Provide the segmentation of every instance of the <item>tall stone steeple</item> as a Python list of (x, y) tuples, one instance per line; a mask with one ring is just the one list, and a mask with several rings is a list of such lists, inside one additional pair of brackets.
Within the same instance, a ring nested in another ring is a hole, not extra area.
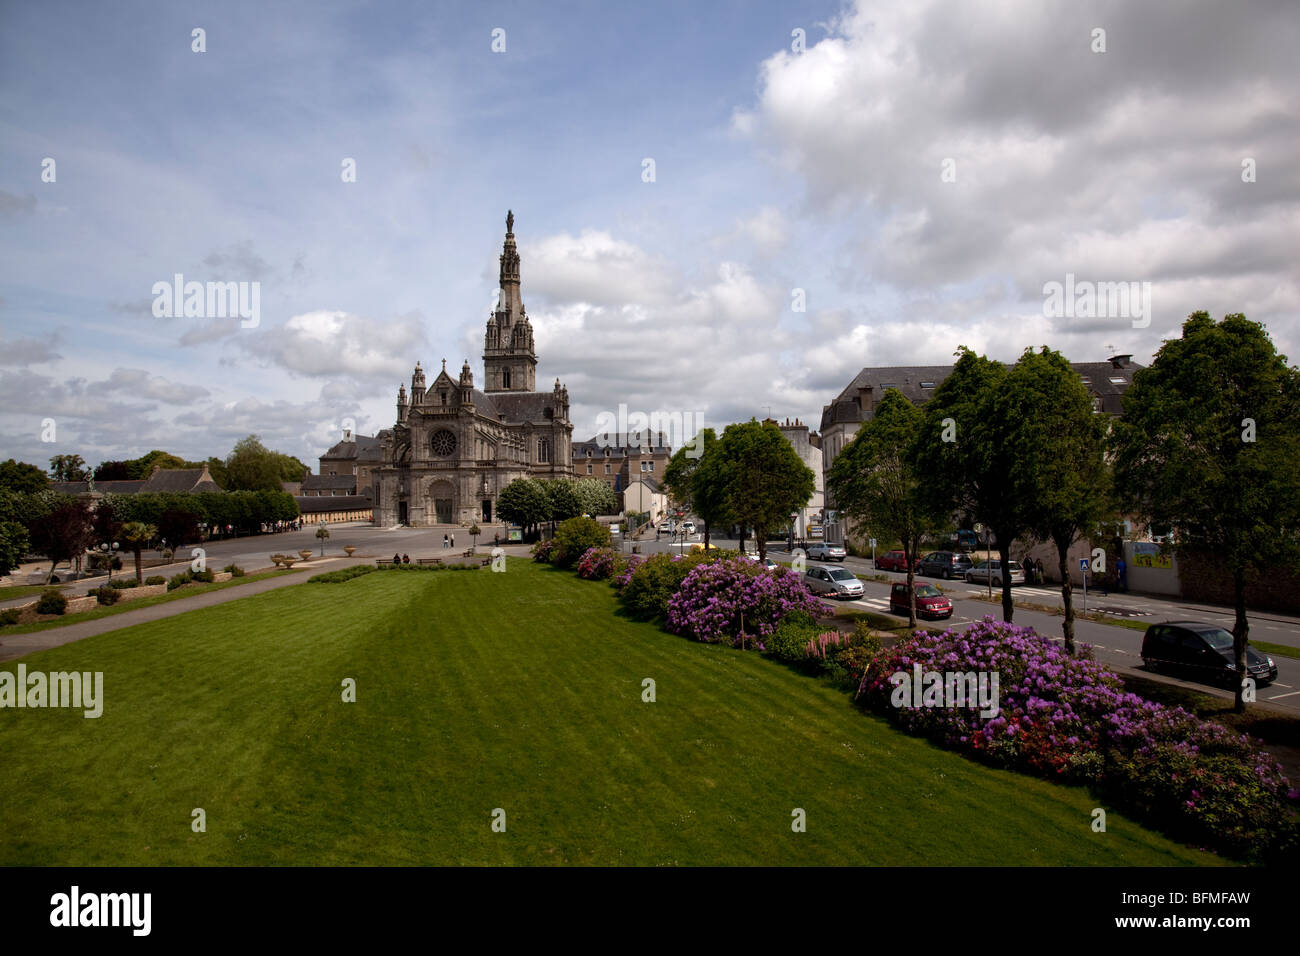
[(500, 264), (498, 302), (487, 323), (484, 348), (485, 392), (518, 391), (530, 392), (535, 390), (536, 357), (532, 330), (522, 302), (520, 287), (520, 260), (513, 231), (514, 219), (512, 211), (508, 211), (506, 222), (507, 229)]

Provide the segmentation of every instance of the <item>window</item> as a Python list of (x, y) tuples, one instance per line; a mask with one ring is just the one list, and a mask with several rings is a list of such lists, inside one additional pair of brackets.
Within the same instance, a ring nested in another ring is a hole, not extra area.
[(1083, 384), (1087, 385), (1091, 385), (1093, 380), (1088, 376), (1081, 376), (1081, 380)]
[(1100, 395), (1093, 395), (1092, 399), (1093, 413), (1099, 413), (1102, 411), (1102, 401)]
[(441, 403), (445, 407), (447, 404), (447, 391), (440, 391)]
[(605, 474), (611, 474), (611, 464), (607, 461), (604, 466)]
[(1110, 383), (1117, 385), (1128, 385), (1128, 380), (1121, 376), (1110, 376), (1109, 379)]
[(923, 389), (933, 389), (937, 386), (935, 382), (921, 382), (919, 386)]
[(544, 463), (550, 462), (551, 458), (551, 454), (550, 439), (542, 438), (537, 441), (537, 449), (538, 461)]
[(649, 462), (649, 472), (653, 473), (654, 471), (654, 466), (655, 464), (653, 460)]
[(643, 473), (647, 471), (647, 463), (644, 461), (640, 461), (640, 469)]
[(589, 475), (593, 474), (593, 467), (591, 464), (587, 464), (586, 469), (586, 473)]
[(504, 369), (502, 372), (502, 388), (511, 388), (511, 375), (509, 369)]
[(887, 389), (896, 388), (896, 383), (883, 383), (879, 386), (882, 392)]

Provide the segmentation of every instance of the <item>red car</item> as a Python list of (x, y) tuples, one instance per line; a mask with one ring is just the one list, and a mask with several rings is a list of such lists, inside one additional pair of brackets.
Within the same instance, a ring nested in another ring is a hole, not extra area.
[[(906, 559), (903, 550), (893, 550), (879, 555), (875, 561), (875, 569), (880, 570), (906, 572)], [(914, 560), (914, 571), (919, 571), (920, 561), (919, 557)]]
[[(915, 587), (916, 599), (916, 612), (918, 617), (939, 619), (951, 617), (954, 609), (951, 600), (944, 596), (935, 585), (918, 583)], [(891, 612), (907, 616), (909, 603), (906, 583), (898, 583), (891, 586), (890, 607)]]

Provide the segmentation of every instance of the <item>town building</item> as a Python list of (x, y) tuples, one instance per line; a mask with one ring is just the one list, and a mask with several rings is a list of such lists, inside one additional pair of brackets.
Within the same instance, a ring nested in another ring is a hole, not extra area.
[[(667, 503), (661, 486), (663, 474), (672, 455), (672, 449), (668, 446), (663, 432), (652, 433), (648, 429), (626, 433), (604, 433), (593, 436), (590, 440), (572, 443), (573, 477), (594, 479), (604, 482), (615, 492), (619, 509), (638, 513), (650, 511), (661, 512)], [(632, 501), (628, 500), (627, 493), (631, 486), (639, 482)]]

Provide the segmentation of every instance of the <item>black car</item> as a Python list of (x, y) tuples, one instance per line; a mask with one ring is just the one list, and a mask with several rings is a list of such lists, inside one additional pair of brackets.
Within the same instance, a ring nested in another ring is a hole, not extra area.
[(973, 565), (971, 558), (966, 553), (947, 551), (930, 552), (921, 559), (919, 571), (923, 575), (950, 579), (963, 577)]
[[(1230, 632), (1216, 625), (1191, 620), (1153, 624), (1145, 631), (1141, 655), (1148, 670), (1180, 670), (1208, 682), (1225, 684), (1232, 689), (1236, 685), (1234, 639)], [(1278, 670), (1274, 661), (1247, 645), (1247, 672), (1260, 687), (1277, 679)]]

